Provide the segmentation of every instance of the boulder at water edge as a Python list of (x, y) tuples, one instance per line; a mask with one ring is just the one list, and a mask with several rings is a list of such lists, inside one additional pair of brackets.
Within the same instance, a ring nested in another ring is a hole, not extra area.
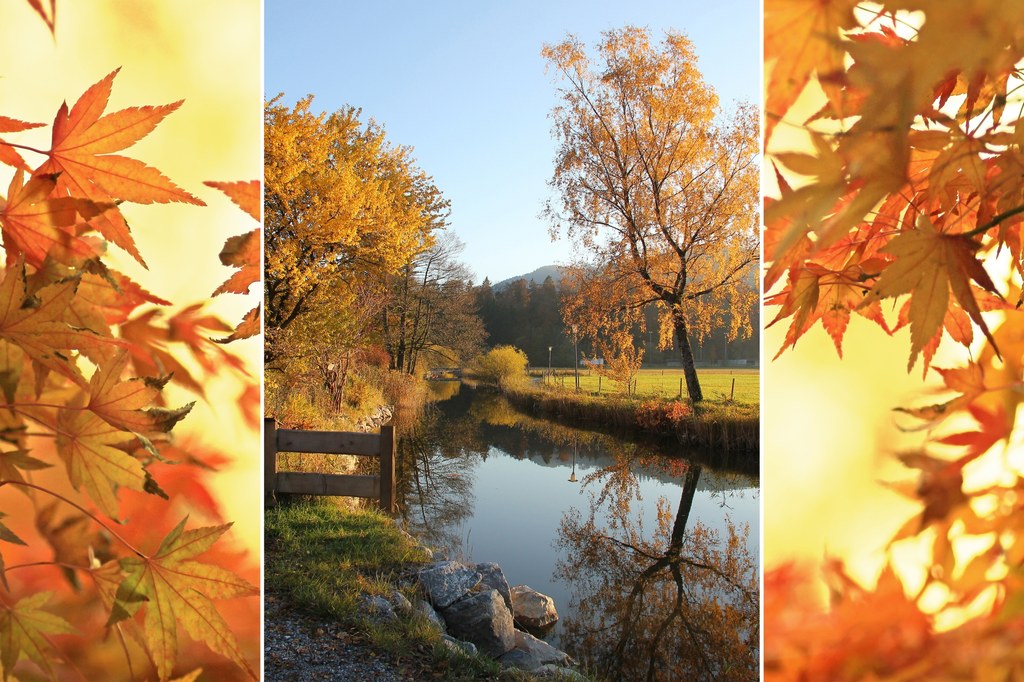
[(496, 659), (514, 648), (516, 639), (512, 616), (498, 591), (492, 589), (473, 594), (451, 604), (442, 610), (449, 632), (452, 636), (475, 644), (480, 651)]
[(509, 610), (512, 611), (513, 607), (510, 588), (501, 568), (497, 563), (491, 562), (477, 563), (474, 569), (482, 575), (481, 586), (486, 589), (495, 589), (501, 594)]
[(458, 562), (447, 561), (419, 571), (417, 575), (430, 601), (435, 607), (443, 609), (464, 596), (480, 582), (482, 574)]
[(511, 588), (511, 593), (515, 622), (530, 630), (542, 630), (559, 620), (553, 599), (536, 591), (525, 585), (518, 585)]
[(506, 667), (514, 667), (529, 671), (535, 671), (547, 664), (559, 666), (570, 665), (572, 661), (568, 654), (529, 634), (517, 630), (515, 634), (515, 647), (499, 659), (502, 665)]

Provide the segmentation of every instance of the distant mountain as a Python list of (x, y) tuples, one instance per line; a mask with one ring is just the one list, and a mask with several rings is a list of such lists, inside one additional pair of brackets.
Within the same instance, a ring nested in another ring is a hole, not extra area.
[(549, 275), (556, 284), (561, 280), (563, 267), (556, 265), (546, 265), (526, 274), (512, 277), (492, 285), (492, 290), (499, 291), (505, 288), (513, 282), (522, 279), (528, 282), (535, 282), (540, 285)]

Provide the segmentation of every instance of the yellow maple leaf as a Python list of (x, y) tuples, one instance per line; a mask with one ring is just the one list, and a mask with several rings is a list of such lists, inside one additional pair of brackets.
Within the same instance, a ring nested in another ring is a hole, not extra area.
[(12, 606), (0, 605), (0, 663), (3, 669), (3, 679), (7, 680), (11, 676), (14, 665), (24, 656), (35, 663), (53, 678), (54, 672), (49, 660), (52, 653), (52, 646), (44, 635), (74, 632), (74, 628), (64, 619), (41, 608), (53, 595), (49, 592), (40, 592), (20, 600)]
[(141, 462), (116, 446), (123, 445), (136, 439), (134, 435), (112, 426), (92, 412), (80, 409), (59, 409), (57, 416), (57, 437), (56, 442), (58, 455), (65, 461), (70, 479), (76, 489), (84, 486), (91, 497), (105, 513), (114, 518), (118, 515), (117, 488), (122, 487), (140, 491), (145, 489), (147, 478)]
[(164, 539), (153, 557), (130, 557), (119, 560), (125, 577), (117, 589), (110, 625), (135, 614), (145, 604), (143, 627), (145, 640), (161, 680), (169, 679), (177, 653), (177, 622), (181, 624), (191, 637), (206, 644), (210, 649), (229, 658), (257, 680), (257, 675), (248, 664), (227, 624), (215, 609), (212, 600), (257, 594), (258, 589), (231, 572), (213, 565), (192, 561), (193, 557), (207, 550), (230, 528), (231, 524), (184, 531), (187, 516)]

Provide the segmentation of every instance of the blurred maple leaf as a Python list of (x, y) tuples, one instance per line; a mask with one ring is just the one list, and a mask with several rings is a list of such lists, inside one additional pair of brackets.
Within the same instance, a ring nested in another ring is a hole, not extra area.
[(55, 35), (56, 8), (56, 0), (48, 0), (48, 4), (44, 4), (44, 0), (27, 0), (30, 6), (40, 17), (46, 24), (50, 30), (51, 34)]

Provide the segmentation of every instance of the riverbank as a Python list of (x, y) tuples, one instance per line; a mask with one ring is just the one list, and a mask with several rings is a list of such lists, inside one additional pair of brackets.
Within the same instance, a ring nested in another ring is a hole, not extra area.
[[(337, 650), (340, 640), (367, 660), (375, 675), (388, 675), (387, 679), (503, 680), (509, 682), (534, 680), (571, 679), (565, 676), (536, 676), (517, 669), (504, 669), (494, 659), (451, 649), (422, 613), (415, 611), (384, 619), (372, 605), (374, 596), (391, 599), (396, 592), (415, 603), (417, 596), (408, 578), (430, 560), (429, 552), (396, 526), (391, 518), (374, 510), (343, 510), (328, 501), (281, 505), (266, 511), (265, 583), (270, 614), (278, 614), (299, 629), (282, 628), (268, 616), (266, 649), (274, 664), (289, 665), (282, 659), (314, 649)], [(299, 642), (299, 651), (286, 640), (291, 638)]]
[(551, 389), (538, 384), (525, 384), (506, 388), (501, 391), (514, 406), (533, 415), (540, 415), (575, 424), (657, 436), (674, 435), (684, 444), (733, 452), (757, 452), (760, 446), (759, 435), (760, 417), (758, 405), (741, 404), (726, 400), (706, 400), (695, 407), (684, 401), (660, 398), (642, 399)]

